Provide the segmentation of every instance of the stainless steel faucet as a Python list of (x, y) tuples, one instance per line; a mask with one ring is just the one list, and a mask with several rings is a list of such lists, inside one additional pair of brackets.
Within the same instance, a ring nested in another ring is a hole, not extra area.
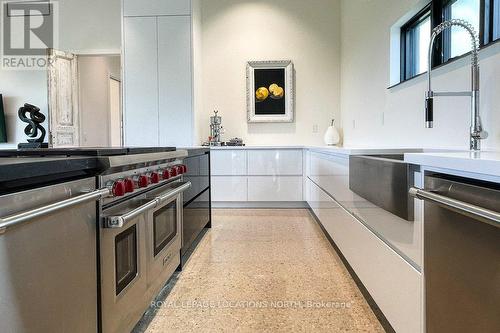
[[(426, 93), (426, 110), (425, 114), (426, 128), (433, 128), (433, 101), (434, 97), (445, 96), (466, 96), (471, 97), (471, 115), (470, 138), (470, 149), (476, 151), (481, 150), (481, 140), (488, 138), (488, 133), (483, 130), (479, 110), (480, 105), (479, 83), (480, 74), (478, 62), (479, 40), (474, 28), (471, 24), (464, 20), (453, 19), (442, 23), (433, 29), (428, 52), (428, 90)], [(455, 26), (463, 28), (470, 34), (472, 42), (471, 63), (471, 91), (459, 92), (433, 92), (431, 84), (431, 76), (433, 49), (434, 43), (437, 36), (447, 29)]]

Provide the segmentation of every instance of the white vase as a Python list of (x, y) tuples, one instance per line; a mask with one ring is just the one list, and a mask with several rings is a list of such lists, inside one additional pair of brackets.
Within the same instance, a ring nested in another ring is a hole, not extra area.
[(335, 127), (334, 124), (334, 120), (332, 120), (331, 126), (328, 127), (326, 132), (324, 136), (324, 140), (325, 144), (330, 145), (335, 145), (339, 143), (340, 141), (340, 135), (338, 131)]

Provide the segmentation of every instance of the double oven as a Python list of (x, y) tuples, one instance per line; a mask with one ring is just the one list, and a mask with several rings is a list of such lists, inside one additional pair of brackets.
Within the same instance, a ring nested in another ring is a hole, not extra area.
[[(156, 296), (180, 264), (180, 253), (182, 242), (183, 194), (192, 184), (183, 180), (182, 173), (186, 171), (186, 167), (179, 164), (179, 159), (158, 165), (148, 166), (135, 170), (102, 177), (102, 182), (113, 188), (121, 195), (103, 200), (99, 236), (100, 247), (101, 305), (101, 323), (103, 332), (130, 332)], [(132, 195), (126, 195), (130, 190)]]

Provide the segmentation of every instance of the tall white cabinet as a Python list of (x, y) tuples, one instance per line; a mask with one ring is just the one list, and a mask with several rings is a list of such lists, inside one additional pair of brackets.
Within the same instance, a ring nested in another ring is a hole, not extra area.
[(192, 23), (190, 0), (123, 0), (123, 87), (124, 91), (123, 110), (124, 143), (128, 146), (189, 146), (193, 144), (193, 86), (192, 53)]

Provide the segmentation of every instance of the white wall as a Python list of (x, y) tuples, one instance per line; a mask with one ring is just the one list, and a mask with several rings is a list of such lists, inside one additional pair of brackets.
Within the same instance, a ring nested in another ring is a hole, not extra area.
[[(59, 49), (79, 53), (91, 53), (103, 51), (108, 52), (119, 52), (121, 45), (121, 0), (88, 0), (84, 1), (78, 0), (60, 0), (59, 5)], [(26, 124), (17, 119), (17, 110), (25, 103), (31, 103), (41, 108), (42, 113), (47, 114), (48, 105), (47, 98), (47, 75), (45, 71), (8, 71), (0, 70), (0, 91), (3, 95), (5, 108), (8, 139), (8, 143), (0, 144), (0, 149), (17, 147), (17, 143), (27, 141), (23, 131)], [(47, 120), (43, 125), (47, 128)]]
[[(421, 0), (342, 0), (341, 8), (342, 12), (341, 29), (342, 33), (341, 94), (342, 123), (345, 136), (345, 145), (356, 146), (447, 147), (468, 148), (468, 141), (470, 118), (470, 103), (468, 98), (444, 98), (435, 100), (434, 129), (424, 129), (424, 93), (426, 89), (426, 77), (422, 76), (388, 90), (390, 79), (390, 34), (391, 26), (407, 13), (416, 9)], [(485, 129), (489, 131), (491, 137), (483, 143), (486, 148), (500, 148), (500, 142), (500, 72), (500, 43), (484, 49), (480, 54), (481, 78), (481, 109)], [(470, 90), (470, 61), (468, 57), (434, 71), (433, 88), (437, 90)]]
[(109, 80), (110, 76), (119, 79), (121, 75), (121, 61), (120, 56), (81, 56), (78, 58), (79, 78), (78, 76), (80, 107), (81, 145), (89, 147), (110, 146), (110, 131), (109, 129), (110, 111)]
[[(203, 0), (201, 5), (202, 21), (202, 104), (195, 109), (200, 136), (205, 141), (209, 134), (209, 117), (214, 109), (219, 109), (226, 132), (224, 139), (229, 139), (236, 136), (243, 138), (247, 144), (321, 144), (323, 135), (332, 117), (339, 118), (340, 30), (340, 0), (316, 0), (312, 1), (294, 0)], [(246, 62), (250, 60), (281, 60), (290, 58), (294, 63), (296, 71), (296, 107), (295, 122), (288, 124), (248, 124), (246, 118)], [(318, 133), (313, 133), (313, 127), (316, 123), (319, 127)]]
[(59, 39), (59, 48), (63, 50), (78, 54), (98, 51), (100, 52), (105, 51), (113, 53), (119, 53), (121, 48), (121, 0), (59, 0), (59, 22), (60, 26)]

